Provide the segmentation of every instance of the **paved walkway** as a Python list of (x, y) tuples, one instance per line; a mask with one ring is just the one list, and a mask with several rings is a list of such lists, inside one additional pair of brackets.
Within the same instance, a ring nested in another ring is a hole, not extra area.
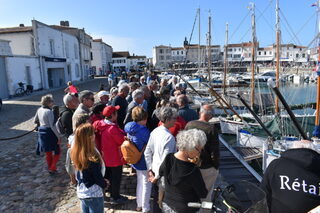
[[(37, 156), (35, 153), (36, 141), (37, 135), (33, 132), (19, 139), (0, 141), (0, 212), (11, 213), (39, 213), (51, 212), (72, 213), (80, 212), (78, 199), (77, 199), (75, 187), (70, 185), (68, 176), (64, 168), (65, 155), (66, 151), (66, 143), (62, 143), (62, 154), (58, 166), (59, 173), (53, 176), (48, 174), (44, 156)], [(43, 94), (51, 93), (55, 100), (55, 104), (62, 106), (63, 88), (55, 90), (37, 92), (31, 96), (5, 101), (2, 109), (0, 112), (0, 139), (17, 136), (32, 130), (34, 126), (33, 121), (33, 117), (38, 107), (40, 107), (40, 99)], [(119, 206), (112, 206), (108, 201), (108, 197), (105, 203), (105, 212), (133, 212), (136, 207), (134, 194), (135, 196), (136, 177), (130, 173), (128, 168), (125, 167), (121, 189), (121, 193), (130, 198), (127, 204)], [(89, 89), (93, 91), (97, 91), (101, 83), (106, 83), (106, 78), (99, 78), (78, 85), (80, 90)]]

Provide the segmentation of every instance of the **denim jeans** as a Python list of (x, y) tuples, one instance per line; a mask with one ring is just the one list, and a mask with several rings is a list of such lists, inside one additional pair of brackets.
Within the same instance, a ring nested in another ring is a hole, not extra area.
[(81, 203), (81, 205), (82, 213), (103, 213), (104, 211), (104, 198), (102, 197), (92, 197), (94, 198), (90, 198), (80, 199)]

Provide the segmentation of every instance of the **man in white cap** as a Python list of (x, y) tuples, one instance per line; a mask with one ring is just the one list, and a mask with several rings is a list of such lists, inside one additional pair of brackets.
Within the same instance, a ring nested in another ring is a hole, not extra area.
[(104, 90), (102, 90), (98, 92), (97, 95), (97, 102), (99, 103), (108, 105), (109, 99), (109, 92)]

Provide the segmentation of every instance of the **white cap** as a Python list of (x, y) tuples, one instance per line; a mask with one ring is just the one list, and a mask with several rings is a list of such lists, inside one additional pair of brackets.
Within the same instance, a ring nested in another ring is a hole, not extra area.
[(99, 92), (98, 93), (97, 95), (100, 99), (100, 97), (105, 96), (109, 96), (109, 92), (104, 90), (103, 90)]

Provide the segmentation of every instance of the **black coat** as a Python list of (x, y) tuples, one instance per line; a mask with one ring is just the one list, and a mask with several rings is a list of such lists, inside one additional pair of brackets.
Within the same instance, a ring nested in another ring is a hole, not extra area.
[(300, 148), (302, 149), (291, 149), (284, 152), (279, 159), (272, 161), (265, 172), (261, 185), (262, 189), (266, 192), (269, 210), (271, 213), (300, 213), (307, 212), (320, 204), (320, 154), (310, 149)]

